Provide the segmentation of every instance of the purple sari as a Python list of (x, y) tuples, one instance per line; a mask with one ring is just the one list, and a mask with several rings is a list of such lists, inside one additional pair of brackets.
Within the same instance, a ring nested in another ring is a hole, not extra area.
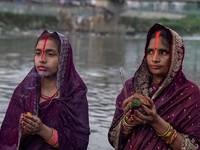
[[(58, 134), (58, 142), (60, 150), (86, 150), (89, 140), (90, 128), (89, 130), (88, 104), (86, 96), (87, 88), (86, 86), (76, 71), (74, 66), (73, 61), (72, 49), (70, 44), (66, 37), (58, 33), (61, 41), (61, 48), (59, 58), (57, 77), (57, 82), (58, 96), (54, 99), (43, 102), (40, 105), (39, 102), (41, 91), (41, 78), (34, 67), (28, 74), (25, 78), (18, 86), (15, 90), (13, 94), (8, 108), (3, 122), (1, 127), (0, 136), (0, 150), (50, 150), (57, 149), (46, 143), (44, 139), (38, 135), (30, 135), (25, 138), (21, 141), (22, 131), (22, 127), (19, 123), (21, 113), (31, 112), (31, 114), (38, 116), (44, 124), (57, 130)], [(44, 30), (43, 34), (49, 31)]]
[[(167, 75), (158, 85), (150, 86), (151, 75), (148, 69), (146, 58), (146, 54), (144, 57), (141, 65), (132, 78), (126, 81), (127, 92), (129, 97), (136, 92), (152, 99), (153, 99), (158, 113), (165, 121), (170, 123), (177, 131), (183, 135), (182, 150), (195, 150), (200, 149), (200, 94), (198, 86), (190, 81), (187, 80), (182, 71), (182, 63), (184, 56), (184, 46), (183, 41), (179, 35), (174, 31), (159, 24), (155, 24), (149, 31), (147, 37), (147, 42), (150, 38), (150, 36), (155, 30), (164, 28), (169, 30), (172, 36), (171, 53), (170, 51), (171, 57), (170, 66)], [(117, 150), (122, 150), (120, 149), (129, 150), (171, 150), (170, 146), (166, 144), (161, 138), (157, 136), (156, 132), (153, 127), (148, 124), (134, 126), (133, 132), (127, 140), (128, 141), (122, 141), (122, 126), (121, 121), (123, 117), (123, 113), (122, 104), (125, 99), (124, 89), (118, 96), (116, 102), (116, 108), (113, 120), (108, 135), (109, 141), (112, 146)], [(148, 44), (146, 44), (145, 50), (146, 52)]]

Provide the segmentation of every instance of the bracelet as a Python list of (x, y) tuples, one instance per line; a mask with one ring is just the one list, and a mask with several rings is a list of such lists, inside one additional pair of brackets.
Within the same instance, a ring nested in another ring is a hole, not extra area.
[(156, 134), (160, 137), (163, 137), (168, 134), (169, 130), (170, 130), (171, 126), (168, 122), (167, 125), (168, 123), (168, 129), (165, 133), (161, 135), (158, 133)]
[(133, 131), (123, 131), (123, 135), (124, 133), (126, 135), (131, 133)]
[(174, 131), (172, 126), (170, 126), (170, 130), (169, 131), (166, 135), (162, 137), (162, 140), (166, 140), (169, 136), (170, 138), (173, 131)]
[(174, 141), (177, 136), (178, 135), (176, 130), (174, 129), (173, 135), (172, 135), (170, 139), (166, 141), (166, 144), (170, 144)]
[(52, 128), (51, 127), (53, 134), (52, 132), (52, 136), (50, 140), (44, 140), (48, 143), (51, 143), (53, 141), (55, 134), (55, 130)]
[(136, 125), (129, 125), (126, 121), (124, 116), (122, 124), (124, 128), (125, 129), (132, 130), (132, 128)]
[(134, 127), (136, 125), (131, 125), (126, 122), (125, 117), (127, 116), (124, 116), (123, 121), (123, 125), (127, 126), (128, 127)]
[(54, 147), (56, 145), (58, 145), (58, 137), (57, 130), (53, 130), (55, 131), (55, 135), (53, 139), (49, 144), (53, 146)]
[(57, 130), (56, 130), (52, 128), (51, 127), (53, 134), (52, 132), (52, 136), (50, 140), (45, 140), (46, 142), (56, 148), (60, 147), (58, 145), (58, 135)]
[(133, 128), (135, 125), (131, 125), (126, 122), (125, 117), (127, 116), (124, 116), (122, 124), (124, 128), (125, 129), (129, 129), (129, 131), (122, 131), (124, 132), (122, 133), (126, 135), (131, 133)]
[(55, 146), (54, 144), (53, 147), (58, 148), (59, 148), (58, 141)]

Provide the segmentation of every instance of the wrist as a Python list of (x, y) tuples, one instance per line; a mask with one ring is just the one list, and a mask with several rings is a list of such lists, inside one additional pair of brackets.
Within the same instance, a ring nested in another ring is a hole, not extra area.
[(38, 135), (43, 136), (45, 133), (45, 125), (42, 123), (40, 128), (37, 133)]
[(149, 123), (153, 128), (161, 127), (159, 126), (162, 125), (162, 121), (163, 123), (162, 119), (163, 120), (159, 115), (157, 115), (153, 122)]
[(137, 124), (129, 124), (126, 122), (126, 118), (124, 117), (122, 120), (123, 131), (127, 132), (131, 132), (133, 129), (133, 127)]

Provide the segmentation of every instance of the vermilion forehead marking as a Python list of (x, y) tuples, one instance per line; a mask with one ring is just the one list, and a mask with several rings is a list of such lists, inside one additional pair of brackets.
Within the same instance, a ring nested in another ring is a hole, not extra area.
[(49, 38), (49, 36), (48, 34), (45, 38), (44, 44), (43, 47), (43, 52), (41, 58), (42, 59), (44, 55), (46, 43), (48, 38)]
[(155, 60), (156, 54), (157, 54), (157, 50), (158, 42), (161, 31), (159, 31), (156, 35), (156, 43), (155, 52), (153, 60)]

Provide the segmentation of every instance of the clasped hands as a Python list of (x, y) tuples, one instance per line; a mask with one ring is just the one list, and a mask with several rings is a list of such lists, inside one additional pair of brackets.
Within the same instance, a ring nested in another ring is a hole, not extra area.
[(41, 120), (38, 116), (34, 115), (30, 115), (23, 113), (22, 115), (21, 113), (20, 123), (22, 126), (26, 134), (37, 134), (42, 130), (41, 127), (42, 129), (42, 125), (43, 123), (41, 121)]
[[(145, 106), (146, 105), (141, 105), (142, 109), (144, 109), (148, 115), (144, 115), (140, 112), (137, 110), (134, 111), (136, 112), (131, 112), (130, 106), (132, 101), (132, 97), (134, 96), (132, 96), (128, 98), (123, 101), (122, 108), (124, 112), (125, 120), (127, 124), (133, 126), (137, 124), (143, 124), (147, 123), (151, 125), (157, 122), (159, 117), (158, 116), (154, 102), (149, 97), (148, 99), (151, 106), (151, 108), (150, 109)], [(125, 129), (123, 130), (128, 130), (126, 129)], [(136, 115), (133, 114), (135, 113)]]

